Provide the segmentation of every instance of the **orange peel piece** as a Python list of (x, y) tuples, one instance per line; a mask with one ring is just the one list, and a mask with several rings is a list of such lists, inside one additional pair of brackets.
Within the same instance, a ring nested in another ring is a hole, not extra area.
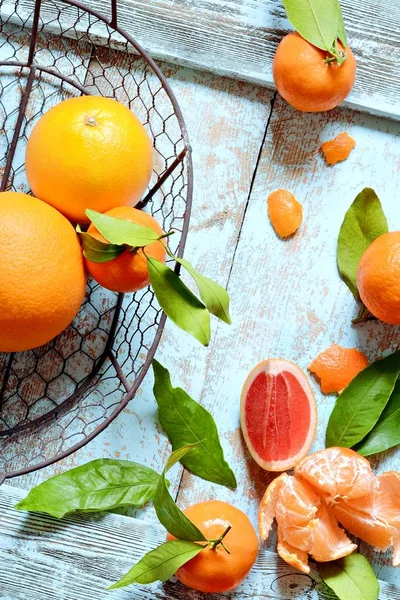
[(278, 189), (270, 194), (268, 197), (268, 214), (275, 231), (280, 238), (285, 238), (294, 234), (302, 224), (303, 215), (302, 206), (297, 200), (293, 194), (287, 190), (283, 189)]
[(325, 142), (321, 144), (321, 149), (325, 157), (326, 162), (330, 165), (333, 165), (348, 158), (349, 154), (356, 145), (356, 141), (346, 132), (342, 132), (333, 139)]
[(308, 367), (308, 370), (319, 378), (322, 392), (326, 394), (333, 392), (339, 392), (345, 388), (360, 371), (367, 367), (369, 363), (367, 357), (361, 352), (354, 348), (344, 348), (337, 344), (333, 344), (324, 351), (319, 354)]

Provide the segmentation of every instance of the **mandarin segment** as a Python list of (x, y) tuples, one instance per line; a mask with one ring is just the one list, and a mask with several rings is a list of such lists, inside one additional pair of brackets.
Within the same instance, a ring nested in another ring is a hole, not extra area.
[(306, 574), (310, 573), (310, 568), (308, 564), (308, 553), (292, 546), (288, 543), (283, 534), (281, 530), (278, 525), (277, 534), (278, 540), (277, 547), (277, 551), (279, 555), (283, 560), (296, 569)]
[(367, 308), (376, 318), (393, 325), (400, 325), (400, 231), (384, 233), (372, 242), (362, 257), (359, 264), (356, 278), (358, 290), (362, 301)]
[(314, 374), (319, 378), (322, 392), (326, 394), (334, 392), (339, 392), (345, 388), (360, 371), (367, 367), (369, 363), (367, 357), (361, 352), (353, 348), (344, 348), (337, 344), (333, 344), (317, 356), (308, 368), (310, 372)]
[[(306, 112), (317, 112), (329, 110), (339, 105), (346, 97), (354, 85), (356, 73), (356, 61), (350, 48), (346, 47), (345, 51), (347, 58), (341, 65), (337, 64), (327, 52), (316, 47), (307, 41), (296, 32), (292, 32), (284, 37), (278, 46), (273, 63), (273, 77), (279, 94), (296, 109)], [(343, 46), (338, 42), (338, 50), (343, 52)]]
[(302, 206), (291, 192), (283, 189), (279, 189), (271, 193), (268, 197), (268, 214), (275, 231), (280, 237), (285, 238), (294, 234), (299, 228), (301, 226), (303, 217)]
[(330, 165), (334, 165), (338, 162), (343, 161), (348, 158), (352, 150), (356, 145), (355, 140), (346, 132), (342, 132), (335, 137), (331, 140), (325, 142), (321, 144), (321, 149), (324, 155), (326, 162)]
[(274, 479), (267, 488), (261, 501), (258, 514), (258, 525), (261, 539), (266, 540), (269, 536), (276, 513), (276, 506), (278, 501), (280, 490), (285, 481), (288, 477), (287, 473), (283, 473)]
[(313, 542), (310, 550), (310, 554), (317, 562), (326, 562), (336, 560), (352, 553), (357, 549), (357, 545), (352, 543), (344, 531), (339, 525), (337, 519), (324, 501), (322, 501), (318, 509), (316, 518), (317, 524), (313, 533)]

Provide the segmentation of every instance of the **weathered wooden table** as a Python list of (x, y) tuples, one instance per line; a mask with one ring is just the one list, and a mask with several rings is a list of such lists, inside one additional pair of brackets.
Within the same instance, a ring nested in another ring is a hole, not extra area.
[[(239, 426), (239, 393), (247, 373), (259, 361), (269, 357), (285, 357), (305, 369), (314, 357), (333, 342), (362, 349), (372, 359), (398, 347), (400, 329), (372, 321), (353, 328), (350, 323), (356, 311), (354, 301), (337, 274), (335, 258), (337, 234), (345, 212), (358, 192), (365, 186), (373, 187), (381, 199), (392, 230), (400, 227), (397, 193), (400, 164), (400, 123), (343, 107), (326, 114), (302, 114), (292, 109), (269, 88), (186, 67), (161, 63), (185, 115), (194, 154), (195, 193), (186, 255), (195, 266), (227, 287), (231, 297), (233, 326), (213, 322), (212, 344), (206, 349), (168, 323), (156, 356), (171, 372), (174, 384), (180, 385), (212, 412), (219, 427), (226, 456), (235, 469), (239, 484), (236, 492), (202, 481), (177, 466), (171, 473), (172, 490), (181, 506), (212, 497), (227, 500), (246, 511), (255, 524), (258, 503), (272, 476), (258, 468), (245, 449)], [(108, 429), (73, 456), (42, 471), (16, 479), (0, 488), (0, 599), (65, 600), (116, 598), (201, 598), (174, 582), (151, 588), (140, 586), (111, 593), (105, 590), (108, 583), (116, 579), (163, 536), (150, 506), (133, 514), (136, 520), (116, 515), (68, 518), (61, 522), (38, 515), (22, 515), (11, 508), (27, 489), (56, 473), (98, 457), (108, 457), (135, 460), (160, 470), (169, 451), (169, 443), (158, 425), (150, 372), (130, 405)], [(369, 56), (356, 89), (353, 104), (398, 118), (399, 80), (393, 77), (398, 47), (397, 9), (388, 2), (375, 6), (393, 17), (381, 23), (371, 38), (385, 58), (386, 73), (368, 72)], [(248, 581), (234, 593), (217, 597), (297, 599), (331, 598), (314, 571), (311, 578), (294, 572), (265, 549)], [(286, 242), (276, 238), (267, 218), (266, 197), (279, 186), (292, 190), (304, 207), (304, 224), (296, 235)], [(346, 129), (358, 142), (348, 161), (329, 168), (319, 154), (320, 143)], [(243, 24), (253, 17), (252, 29), (227, 16), (228, 25), (238, 27), (238, 40), (257, 38), (267, 19), (269, 31), (275, 26), (276, 5), (269, 2), (261, 24), (257, 20), (261, 5), (243, 4)], [(400, 576), (390, 565), (390, 557), (363, 546), (383, 584), (381, 598), (400, 599)], [(312, 381), (319, 407), (319, 424), (314, 450), (323, 447), (327, 419), (336, 398), (322, 395), (318, 385)], [(378, 471), (399, 467), (399, 451), (392, 451), (372, 460)], [(351, 25), (356, 48), (362, 48), (363, 32), (356, 30), (359, 6), (353, 8)], [(214, 32), (224, 58), (228, 44), (223, 37), (223, 19)], [(238, 56), (237, 76), (243, 77), (243, 55)], [(134, 4), (135, 10), (144, 9), (149, 27), (149, 5)], [(206, 7), (216, 20), (220, 9), (217, 4)], [(162, 3), (159, 8), (171, 19), (171, 5)], [(194, 20), (195, 40), (199, 40), (199, 22)], [(205, 9), (199, 1), (199, 20), (204, 19)], [(183, 4), (183, 13), (196, 7), (189, 2)], [(367, 10), (371, 16), (375, 3), (370, 1)], [(269, 82), (253, 74), (246, 78)], [(254, 57), (253, 48), (247, 57), (247, 65)], [(181, 49), (182, 60), (188, 60), (185, 48)], [(214, 69), (203, 56), (202, 65)], [(167, 31), (173, 37), (173, 23)], [(130, 24), (126, 9), (123, 18)]]

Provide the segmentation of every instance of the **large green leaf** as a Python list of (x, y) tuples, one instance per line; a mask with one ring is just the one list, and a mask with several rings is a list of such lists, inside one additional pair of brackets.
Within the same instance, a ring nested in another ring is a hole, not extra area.
[(228, 293), (221, 285), (200, 273), (185, 259), (174, 257), (176, 261), (180, 263), (190, 274), (193, 278), (199, 290), (200, 296), (202, 300), (209, 312), (221, 320), (228, 324), (231, 324), (231, 319), (229, 313), (229, 305), (230, 301)]
[(85, 258), (93, 262), (102, 263), (112, 260), (120, 255), (126, 250), (125, 246), (118, 245), (102, 242), (91, 235), (83, 232), (78, 232), (82, 243), (83, 254)]
[(75, 511), (88, 512), (106, 511), (122, 506), (141, 506), (154, 496), (160, 478), (158, 474), (150, 468), (134, 462), (109, 459), (97, 459), (50, 478), (32, 489), (26, 498), (19, 502), (15, 507), (20, 510), (43, 512), (61, 519), (65, 514)]
[(159, 239), (159, 234), (151, 228), (146, 226), (136, 224), (136, 223), (102, 214), (90, 209), (85, 210), (87, 216), (92, 222), (101, 235), (112, 244), (117, 245), (127, 245), (133, 247), (143, 247)]
[(211, 335), (210, 322), (210, 314), (206, 308), (187, 287), (182, 281), (178, 275), (164, 264), (152, 257), (148, 257), (147, 262), (151, 286), (161, 307), (168, 317), (179, 327), (194, 337), (205, 346), (209, 344)]
[(388, 231), (388, 227), (387, 220), (383, 212), (380, 201), (375, 192), (370, 188), (364, 188), (357, 196), (346, 214), (339, 233), (337, 252), (337, 261), (339, 270), (341, 277), (355, 297), (358, 299), (359, 295), (356, 282), (356, 275), (359, 263), (365, 251), (376, 238)]
[(191, 444), (177, 450), (170, 455), (165, 468), (160, 477), (153, 499), (153, 503), (159, 520), (169, 533), (180, 540), (197, 541), (207, 541), (202, 533), (184, 514), (176, 505), (169, 492), (165, 477), (166, 472), (184, 457), (188, 452), (194, 448), (196, 444)]
[(390, 398), (400, 372), (400, 350), (383, 359), (376, 361), (364, 369), (356, 376), (339, 396), (329, 419), (326, 435), (326, 447), (339, 446), (350, 448), (362, 440), (370, 432), (377, 422)]
[(371, 566), (365, 557), (359, 554), (354, 553), (334, 562), (320, 563), (318, 565), (319, 573), (325, 582), (335, 593), (339, 600), (378, 600), (380, 588), (379, 583)]
[(339, 30), (339, 15), (337, 7), (337, 0), (282, 0), (289, 20), (298, 33), (308, 41), (319, 48), (328, 51), (332, 49)]
[(203, 550), (203, 546), (189, 541), (179, 540), (166, 542), (148, 553), (117, 582), (107, 589), (115, 589), (127, 586), (135, 583), (144, 584), (149, 584), (158, 581), (166, 581), (184, 564), (193, 558)]
[(168, 370), (154, 359), (153, 364), (155, 378), (154, 389), (154, 394), (158, 405), (160, 422), (170, 441), (174, 450), (188, 444), (198, 443), (197, 445), (181, 459), (182, 464), (189, 469), (192, 473), (205, 479), (232, 488), (237, 488), (235, 475), (225, 460), (216, 425), (212, 415), (204, 408), (194, 400), (182, 388), (173, 388)]
[(400, 380), (398, 380), (394, 390), (387, 404), (378, 421), (370, 433), (358, 444), (353, 448), (362, 455), (367, 456), (390, 449), (400, 444)]

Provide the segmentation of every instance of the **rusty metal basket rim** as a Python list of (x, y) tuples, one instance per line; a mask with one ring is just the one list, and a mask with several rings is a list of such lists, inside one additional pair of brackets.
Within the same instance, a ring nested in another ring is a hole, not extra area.
[[(72, 6), (92, 15), (107, 25), (127, 40), (150, 66), (157, 77), (170, 100), (180, 127), (184, 149), (139, 204), (143, 207), (174, 170), (176, 166), (186, 160), (187, 180), (187, 186), (183, 224), (177, 256), (182, 257), (186, 242), (192, 204), (193, 188), (193, 175), (192, 152), (183, 115), (174, 93), (162, 71), (148, 53), (123, 29), (117, 24), (117, 0), (111, 0), (111, 18), (107, 18), (98, 11), (86, 6), (78, 0), (58, 0), (62, 3)], [(0, 486), (5, 480), (40, 470), (65, 458), (83, 447), (108, 427), (134, 397), (149, 368), (159, 343), (166, 321), (166, 314), (162, 313), (154, 339), (143, 364), (131, 387), (127, 387), (127, 383), (119, 371), (120, 367), (107, 344), (103, 357), (93, 374), (93, 378), (108, 357), (116, 370), (121, 382), (125, 386), (126, 393), (112, 413), (90, 433), (81, 440), (66, 450), (56, 454), (47, 460), (13, 471), (0, 472)], [(53, 69), (35, 64), (33, 59), (36, 45), (40, 13), (43, 0), (35, 0), (34, 16), (31, 32), (31, 42), (27, 61), (0, 61), (0, 66), (19, 67), (29, 69), (29, 76), (33, 77), (36, 70), (45, 72), (60, 79), (65, 81), (83, 93), (88, 93), (84, 86), (59, 72)], [(124, 295), (120, 294), (116, 310), (117, 316)], [(85, 390), (85, 383), (76, 390), (75, 394), (82, 394)], [(176, 262), (174, 271), (179, 272), (181, 266)], [(23, 118), (24, 111), (20, 108), (19, 117)], [(50, 414), (54, 415), (59, 409), (55, 408)], [(116, 326), (117, 317), (112, 324)], [(41, 421), (46, 422), (46, 415)], [(15, 146), (18, 139), (16, 135)]]

